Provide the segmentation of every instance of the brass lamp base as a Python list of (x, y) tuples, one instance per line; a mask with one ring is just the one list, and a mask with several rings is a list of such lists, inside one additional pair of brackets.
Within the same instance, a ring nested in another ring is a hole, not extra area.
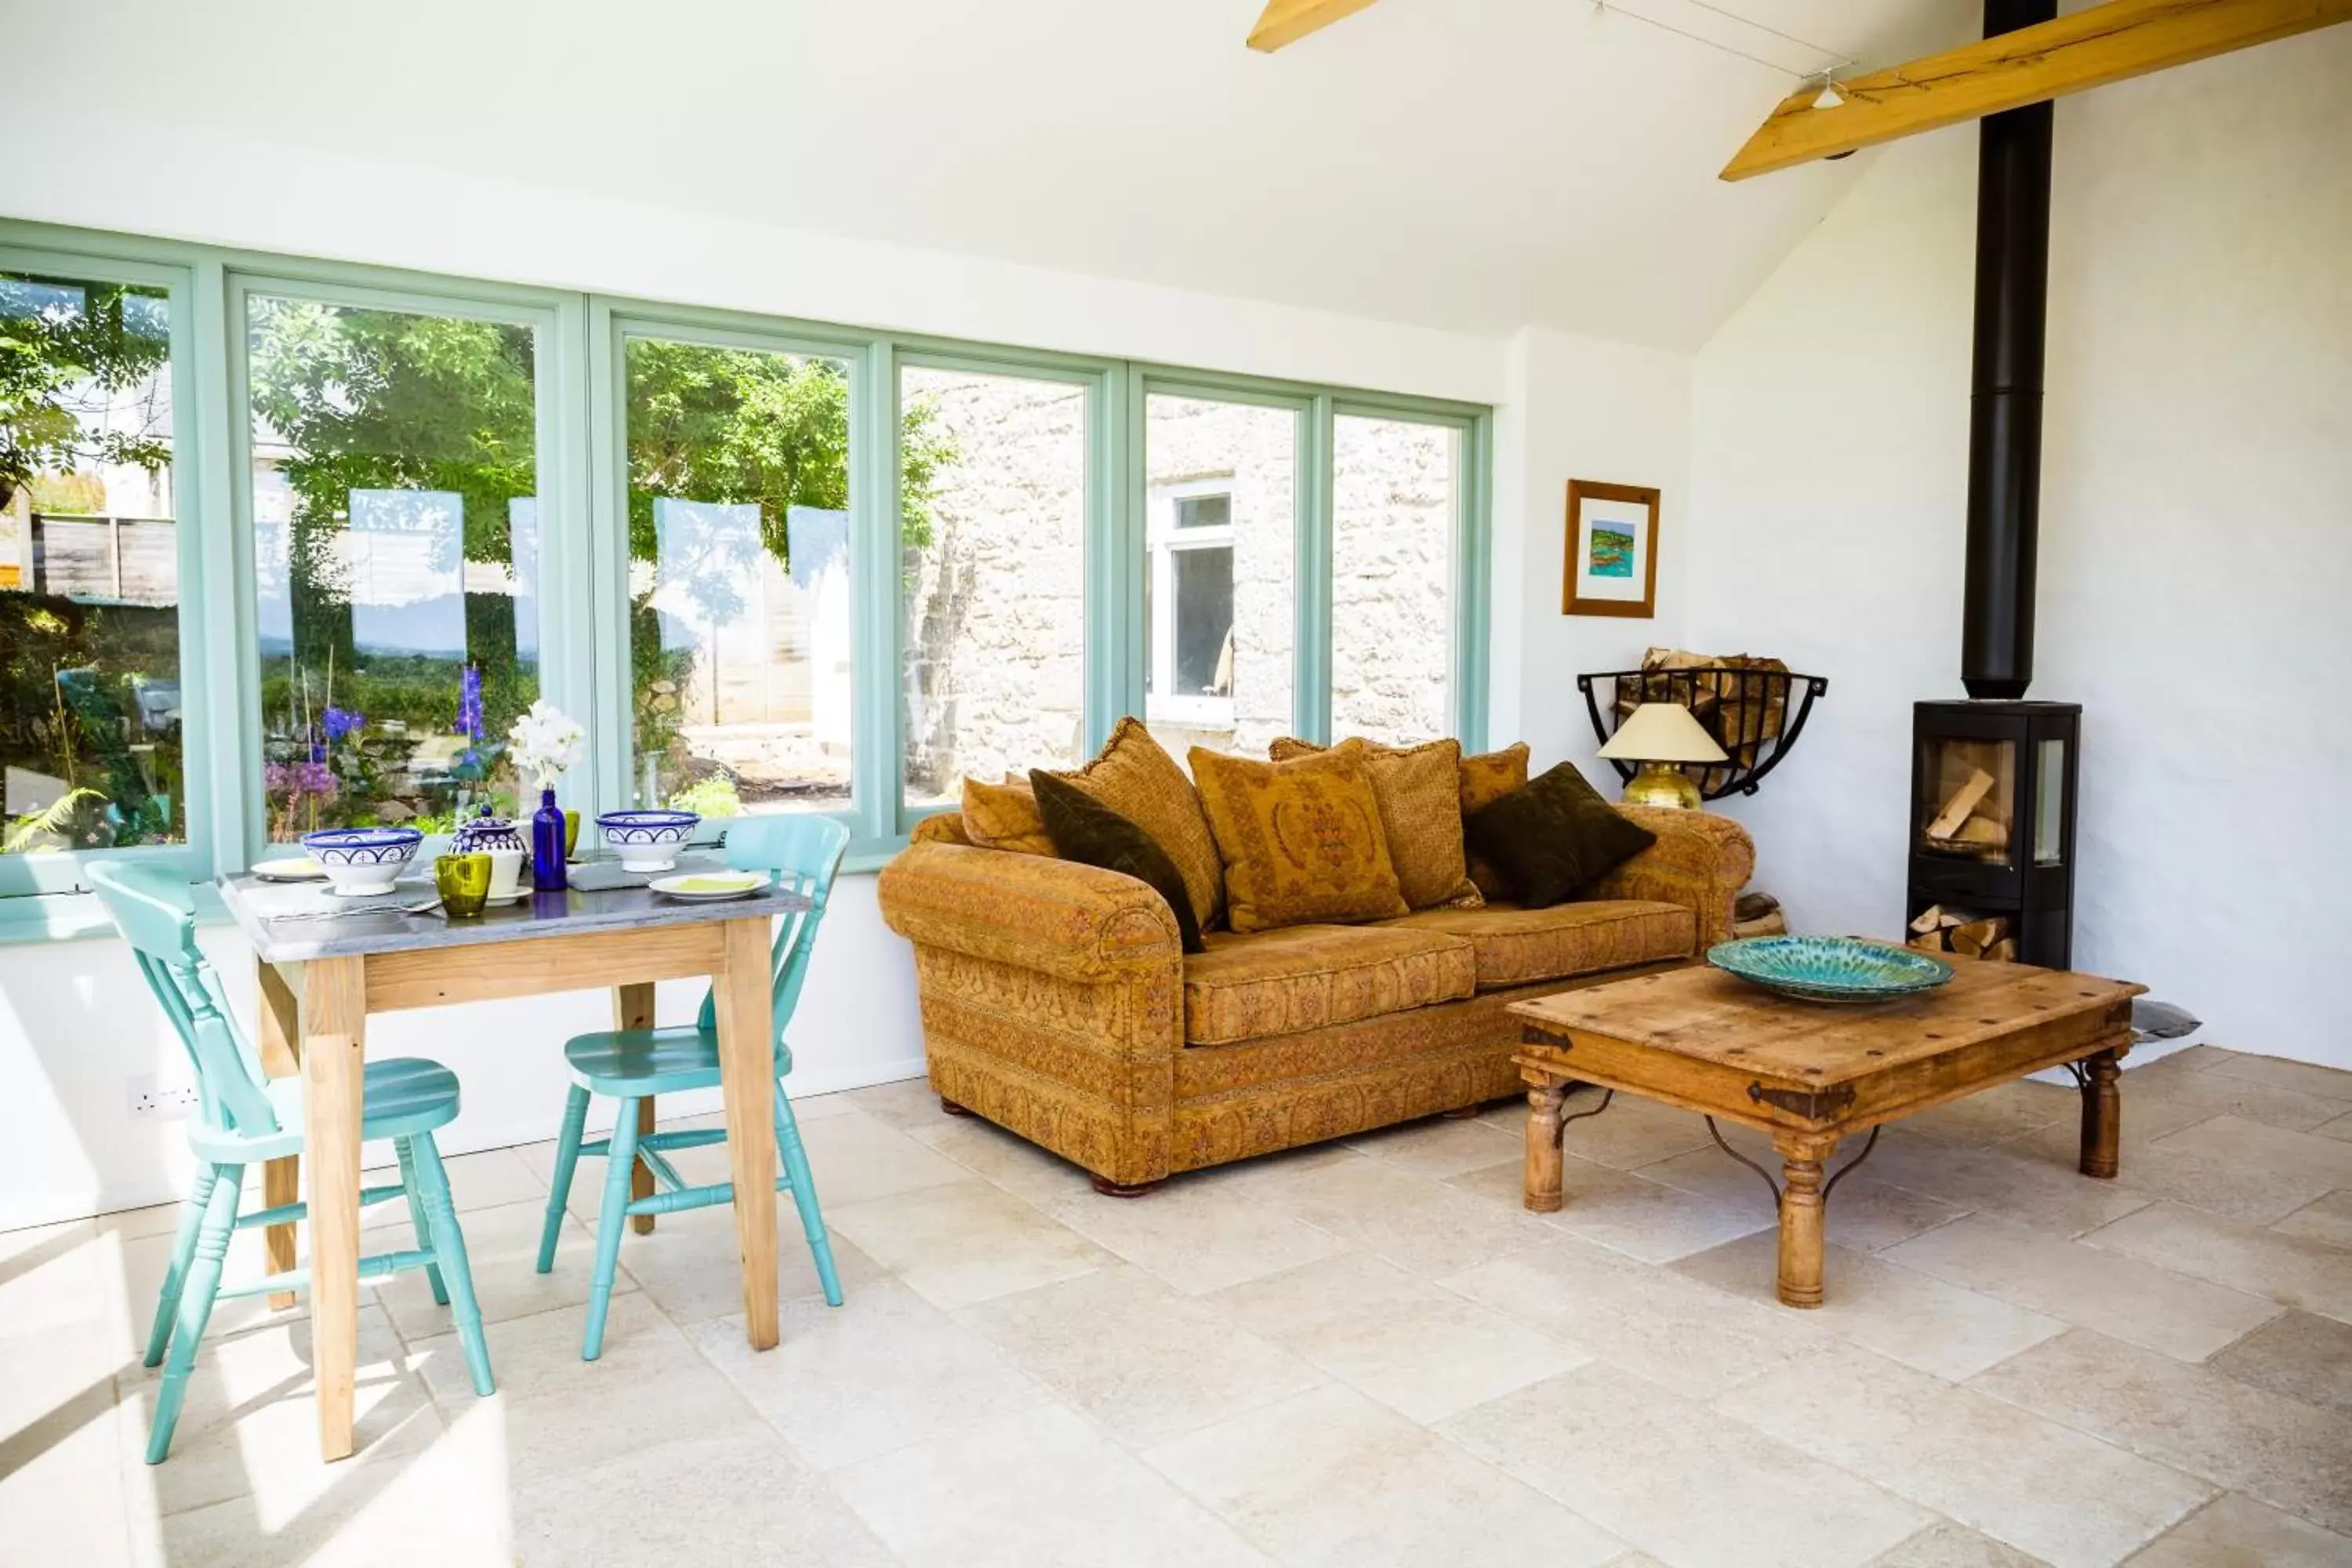
[(1623, 804), (1638, 806), (1696, 810), (1702, 808), (1703, 799), (1700, 790), (1675, 763), (1644, 761), (1636, 775), (1626, 783), (1622, 796)]

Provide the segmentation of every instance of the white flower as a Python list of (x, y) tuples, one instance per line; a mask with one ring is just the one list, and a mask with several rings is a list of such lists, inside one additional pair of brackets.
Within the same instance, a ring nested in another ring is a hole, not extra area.
[(584, 754), (584, 732), (580, 725), (542, 699), (535, 701), (526, 712), (518, 717), (509, 733), (512, 757), (518, 770), (532, 777), (535, 788), (551, 788), (556, 776), (579, 764)]

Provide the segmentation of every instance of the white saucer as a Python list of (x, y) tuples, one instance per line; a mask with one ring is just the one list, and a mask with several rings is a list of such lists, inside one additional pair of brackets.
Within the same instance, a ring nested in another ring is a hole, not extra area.
[(251, 868), (251, 874), (261, 880), (278, 882), (301, 882), (325, 880), (329, 875), (327, 868), (314, 858), (305, 856), (268, 860), (256, 863)]
[(769, 878), (766, 872), (723, 869), (655, 879), (646, 885), (652, 891), (687, 901), (715, 901), (744, 898), (757, 892), (768, 885)]

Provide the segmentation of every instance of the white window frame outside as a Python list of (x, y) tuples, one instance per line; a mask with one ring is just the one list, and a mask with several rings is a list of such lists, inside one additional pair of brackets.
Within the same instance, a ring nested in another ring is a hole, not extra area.
[(1219, 547), (1235, 550), (1236, 531), (1230, 520), (1223, 526), (1180, 528), (1175, 521), (1178, 501), (1212, 496), (1234, 497), (1236, 477), (1229, 474), (1154, 486), (1150, 490), (1146, 541), (1150, 575), (1150, 681), (1146, 705), (1146, 721), (1192, 728), (1229, 729), (1234, 722), (1234, 698), (1171, 692), (1175, 666), (1175, 555), (1183, 551)]

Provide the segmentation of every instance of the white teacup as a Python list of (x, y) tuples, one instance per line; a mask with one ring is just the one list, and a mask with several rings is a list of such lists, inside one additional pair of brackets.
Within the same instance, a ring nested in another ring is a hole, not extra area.
[(518, 891), (520, 868), (526, 857), (523, 850), (517, 848), (487, 850), (491, 862), (491, 872), (488, 897), (494, 901), (512, 898)]

